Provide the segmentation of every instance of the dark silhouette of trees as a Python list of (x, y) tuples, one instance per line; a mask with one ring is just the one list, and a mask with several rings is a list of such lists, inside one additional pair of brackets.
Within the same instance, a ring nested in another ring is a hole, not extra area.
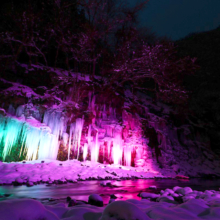
[[(116, 59), (117, 61), (114, 67), (114, 71), (116, 74), (115, 78), (121, 79), (117, 81), (117, 85), (121, 85), (128, 81), (132, 83), (133, 87), (142, 90), (146, 90), (154, 92), (156, 96), (155, 98), (165, 100), (163, 101), (172, 102), (178, 103), (187, 100), (187, 92), (181, 84), (183, 76), (187, 74), (192, 74), (198, 67), (194, 64), (195, 60), (189, 57), (179, 58), (176, 53), (177, 52), (174, 44), (170, 42), (164, 43), (163, 44), (159, 43), (152, 45), (145, 44), (144, 42), (138, 47), (133, 48), (128, 40), (126, 45), (120, 48), (120, 53), (119, 53), (120, 59), (118, 56)], [(123, 57), (120, 55), (123, 54)]]
[[(220, 79), (219, 75), (220, 65), (220, 27), (216, 28), (216, 29), (204, 32), (196, 33), (191, 34), (182, 39), (175, 42), (178, 47), (178, 53), (182, 56), (193, 56), (198, 58), (196, 62), (201, 68), (193, 75), (185, 76), (183, 82), (187, 89), (191, 91), (191, 95), (189, 99), (189, 106), (188, 106), (192, 116), (192, 120), (199, 128), (203, 126), (206, 130), (206, 132), (210, 138), (211, 142), (211, 148), (219, 154), (219, 145), (220, 137), (219, 132), (220, 116), (219, 111), (220, 113)], [(199, 120), (194, 120), (199, 117)]]
[(16, 72), (16, 68), (22, 63), (28, 64), (31, 69), (31, 65), (39, 65), (58, 68), (90, 74), (92, 81), (96, 75), (102, 76), (105, 82), (104, 86), (112, 88), (115, 91), (125, 83), (129, 82), (133, 89), (149, 90), (155, 94), (155, 98), (164, 100), (168, 102), (178, 102), (187, 98), (187, 93), (181, 85), (181, 81), (182, 75), (192, 73), (195, 69), (193, 60), (188, 57), (180, 58), (175, 55), (175, 46), (171, 43), (155, 43), (152, 39), (152, 34), (150, 40), (153, 44), (146, 43), (146, 36), (136, 28), (138, 12), (147, 4), (148, 0), (142, 0), (133, 7), (128, 7), (123, 0), (118, 0), (37, 0), (33, 2), (29, 0), (22, 0), (20, 1), (10, 0), (2, 5), (0, 19), (1, 23), (0, 28), (0, 44), (2, 49), (0, 52), (0, 64), (3, 73), (8, 70)]

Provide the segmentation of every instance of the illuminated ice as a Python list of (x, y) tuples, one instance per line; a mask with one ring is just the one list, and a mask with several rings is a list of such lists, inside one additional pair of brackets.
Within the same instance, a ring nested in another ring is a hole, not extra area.
[(72, 134), (73, 140), (73, 142), (74, 150), (77, 151), (77, 160), (79, 157), (79, 153), (81, 138), (82, 132), (84, 121), (85, 120), (81, 118), (77, 118), (75, 123), (72, 124), (72, 129), (70, 130), (74, 133)]
[(86, 143), (84, 144), (83, 153), (83, 159), (85, 162), (88, 152), (88, 144)]
[[(0, 123), (0, 127), (1, 131), (0, 135), (0, 139), (4, 145), (3, 154), (5, 159), (6, 155), (9, 155), (12, 147), (18, 140), (20, 137), (21, 152), (25, 152), (27, 160), (44, 159), (56, 159), (61, 142), (67, 149), (68, 153), (68, 159), (70, 159), (70, 154), (72, 150), (78, 160), (81, 152), (84, 161), (90, 152), (91, 157), (91, 161), (98, 162), (99, 158), (100, 148), (102, 151), (103, 161), (107, 155), (109, 161), (113, 161), (114, 164), (122, 164), (130, 166), (132, 158), (132, 152), (136, 143), (131, 138), (137, 139), (137, 135), (135, 133), (129, 134), (125, 137), (123, 132), (126, 125), (127, 130), (134, 128), (135, 121), (131, 114), (125, 112), (122, 116), (122, 120), (123, 124), (119, 125), (118, 124), (116, 116), (116, 109), (110, 105), (95, 103), (96, 98), (94, 94), (89, 93), (89, 102), (88, 109), (93, 115), (91, 122), (88, 126), (88, 133), (84, 134), (82, 140), (82, 132), (84, 128), (84, 118), (77, 118), (74, 122), (70, 123), (63, 113), (53, 108), (48, 110), (42, 115), (31, 117), (25, 119), (26, 112), (24, 111), (33, 110), (32, 115), (36, 112), (39, 113), (35, 106), (27, 104), (28, 105), (20, 106), (16, 109), (16, 116), (17, 118), (9, 116)], [(43, 123), (40, 122), (39, 117), (43, 118)]]
[(64, 146), (66, 146), (68, 142), (69, 136), (67, 133), (63, 133), (63, 140)]
[(126, 146), (124, 149), (124, 156), (125, 164), (126, 166), (130, 166), (131, 162), (131, 154), (133, 149), (134, 148), (130, 146)]
[(65, 123), (64, 120), (64, 116), (63, 118), (61, 112), (53, 112), (47, 111), (46, 113), (45, 111), (43, 122), (44, 123), (50, 127), (52, 132), (55, 136), (59, 136), (59, 135), (63, 134), (64, 127)]
[(0, 141), (3, 146), (2, 157), (5, 161), (6, 156), (10, 154), (12, 147), (20, 143), (20, 151), (24, 151), (27, 160), (44, 159), (56, 159), (58, 151), (59, 145), (59, 141), (58, 143), (59, 135), (56, 133), (51, 135), (51, 129), (47, 126), (39, 122), (35, 119), (31, 117), (25, 120), (22, 118), (2, 117), (1, 115), (0, 122)]
[(96, 131), (95, 140), (93, 139), (94, 140), (90, 143), (91, 157), (91, 161), (96, 162), (98, 161), (99, 153), (99, 144), (98, 135), (98, 131)]
[(9, 154), (10, 154), (12, 148), (16, 143), (21, 134), (23, 126), (23, 122), (22, 124), (21, 122), (11, 118), (5, 118), (1, 117), (0, 120), (0, 143), (4, 143), (4, 147), (2, 153), (3, 160), (5, 160), (5, 157)]

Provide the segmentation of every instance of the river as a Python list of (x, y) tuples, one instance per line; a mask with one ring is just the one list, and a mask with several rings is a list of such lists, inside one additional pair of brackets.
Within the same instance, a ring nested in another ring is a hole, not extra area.
[[(64, 202), (69, 195), (72, 199), (88, 201), (88, 196), (95, 193), (101, 195), (105, 204), (107, 204), (109, 200), (111, 193), (115, 195), (121, 200), (132, 199), (136, 199), (140, 200), (140, 197), (137, 196), (139, 192), (143, 191), (148, 192), (152, 192), (156, 193), (167, 188), (172, 188), (175, 186), (179, 186), (183, 187), (188, 186), (195, 190), (205, 191), (206, 190), (219, 190), (220, 184), (220, 179), (209, 180), (205, 179), (192, 179), (188, 180), (166, 179), (136, 179), (138, 180), (107, 181), (105, 182), (111, 182), (111, 186), (101, 186), (100, 183), (105, 181), (83, 181), (75, 183), (59, 184), (58, 185), (54, 184), (50, 185), (44, 184), (35, 185), (31, 187), (27, 187), (26, 185), (16, 186), (8, 186), (6, 185), (0, 186), (0, 195), (2, 195), (1, 200), (5, 198), (4, 194), (8, 196), (7, 199), (22, 198), (34, 198), (46, 204), (53, 200), (57, 203), (59, 201)], [(156, 186), (158, 189), (149, 189), (150, 186)]]

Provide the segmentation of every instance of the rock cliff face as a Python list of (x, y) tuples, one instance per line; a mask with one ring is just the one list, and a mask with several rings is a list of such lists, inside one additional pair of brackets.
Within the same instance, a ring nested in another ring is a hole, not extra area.
[(102, 84), (106, 83), (101, 78), (97, 78), (92, 82), (89, 77), (74, 73), (62, 72), (56, 69), (46, 69), (35, 65), (30, 69), (23, 65), (18, 73), (4, 76), (0, 79), (1, 87), (0, 95), (1, 99), (0, 104), (1, 108), (0, 115), (0, 156), (4, 161), (42, 159), (50, 158), (62, 160), (73, 159), (97, 161), (103, 163), (111, 163), (132, 166), (144, 167), (151, 171), (157, 171), (166, 176), (185, 175), (189, 176), (220, 175), (220, 159), (209, 149), (209, 139), (203, 128), (196, 119), (190, 116), (180, 116), (168, 106), (162, 103), (156, 103), (147, 95), (139, 91), (132, 91), (128, 84), (118, 92), (109, 89), (103, 90)]

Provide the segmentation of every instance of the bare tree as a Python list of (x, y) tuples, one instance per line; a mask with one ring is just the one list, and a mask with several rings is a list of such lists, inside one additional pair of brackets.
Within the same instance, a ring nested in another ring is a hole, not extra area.
[[(187, 97), (187, 92), (181, 85), (182, 79), (184, 75), (188, 74), (192, 74), (198, 67), (195, 63), (195, 58), (186, 57), (182, 58), (178, 57), (176, 53), (176, 49), (175, 45), (171, 42), (162, 43), (158, 43), (154, 45), (148, 45), (143, 42), (142, 46), (140, 48), (130, 49), (129, 42), (126, 47), (122, 47), (119, 52), (115, 64), (114, 69), (115, 75), (113, 76), (114, 80), (112, 81), (117, 82), (117, 86), (122, 86), (126, 82), (131, 82), (134, 88), (137, 88), (141, 90), (145, 90), (152, 91), (156, 96), (158, 98), (168, 102), (177, 102), (185, 101)], [(125, 58), (124, 54), (128, 54)]]
[[(103, 61), (99, 64), (99, 68), (104, 69), (104, 65), (107, 56), (109, 58), (108, 50), (114, 51), (116, 45), (114, 39), (118, 30), (130, 26), (132, 22), (135, 22), (135, 18), (137, 14), (144, 6), (149, 1), (142, 1), (131, 9), (126, 6), (125, 1), (107, 0), (78, 0), (79, 4), (85, 12), (85, 16), (88, 20), (88, 24), (85, 26), (83, 39), (86, 39), (86, 43), (79, 46), (85, 51), (87, 47), (90, 57), (90, 61), (92, 61), (92, 78), (95, 75), (97, 62), (99, 58)], [(108, 47), (109, 49), (105, 49)]]

